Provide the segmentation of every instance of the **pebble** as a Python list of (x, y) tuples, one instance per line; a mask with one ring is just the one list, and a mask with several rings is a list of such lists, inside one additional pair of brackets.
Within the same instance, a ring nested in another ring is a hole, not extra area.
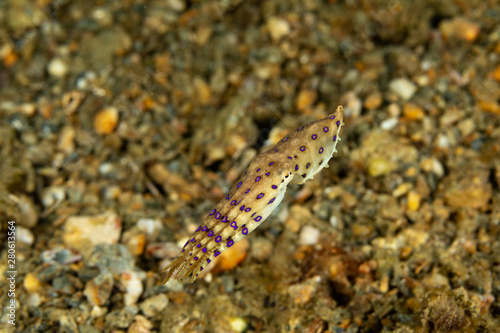
[(406, 119), (411, 120), (420, 121), (424, 119), (425, 115), (425, 111), (419, 106), (415, 104), (411, 103), (406, 103), (403, 107), (403, 114)]
[(480, 31), (480, 26), (477, 24), (465, 18), (461, 17), (457, 17), (452, 19), (444, 20), (439, 24), (439, 30), (443, 36), (445, 40), (453, 39), (457, 39), (464, 40), (468, 42), (472, 42), (476, 40), (479, 35)]
[(109, 313), (105, 317), (105, 321), (107, 326), (112, 327), (127, 329), (132, 323), (136, 314), (140, 311), (138, 310), (137, 306), (133, 305), (131, 306), (126, 306), (120, 309), (115, 310)]
[(16, 202), (21, 217), (18, 223), (29, 229), (33, 228), (37, 225), (39, 218), (39, 214), (37, 208), (30, 197), (26, 195), (21, 194), (16, 197)]
[(271, 37), (275, 42), (286, 36), (290, 33), (291, 29), (290, 24), (284, 19), (276, 17), (272, 17), (268, 19), (267, 24), (267, 28), (269, 33)]
[(383, 101), (383, 97), (381, 93), (380, 92), (376, 92), (367, 96), (366, 100), (365, 98), (364, 106), (365, 108), (370, 110), (373, 109), (380, 107)]
[(33, 232), (29, 229), (22, 226), (17, 226), (16, 231), (16, 240), (20, 242), (20, 244), (31, 245), (34, 243), (35, 239)]
[(309, 90), (305, 89), (307, 90), (301, 90), (298, 95), (297, 98), (296, 102), (296, 106), (299, 111), (303, 111), (312, 106), (316, 100), (317, 98), (317, 92), (314, 90)]
[(158, 315), (162, 313), (167, 306), (169, 301), (167, 296), (163, 293), (150, 297), (143, 301), (139, 306), (141, 311), (146, 317), (150, 318)]
[(313, 297), (316, 293), (321, 279), (318, 275), (308, 279), (301, 283), (292, 285), (288, 287), (288, 293), (291, 297), (295, 304), (299, 306), (303, 306), (310, 302)]
[(52, 76), (59, 78), (65, 77), (68, 72), (68, 67), (66, 63), (63, 59), (56, 57), (50, 61), (47, 67), (48, 73)]
[(91, 216), (70, 216), (65, 222), (63, 226), (63, 231), (62, 238), (65, 244), (69, 247), (77, 250), (83, 253), (89, 253), (97, 244), (117, 244), (120, 237), (122, 228), (122, 224), (118, 216), (113, 212), (108, 212), (101, 215)]
[(413, 191), (409, 191), (407, 197), (407, 206), (408, 210), (412, 211), (416, 211), (420, 208), (420, 204), (421, 198), (420, 196), (417, 192)]
[(255, 237), (251, 242), (251, 257), (261, 262), (267, 260), (272, 254), (274, 246), (272, 241), (267, 238), (263, 237)]
[(42, 203), (45, 208), (49, 208), (55, 206), (55, 205), (60, 203), (66, 198), (66, 194), (65, 189), (61, 186), (48, 186), (43, 189), (40, 195), (40, 198)]
[(92, 306), (101, 306), (107, 303), (113, 289), (114, 284), (113, 279), (113, 275), (109, 272), (105, 272), (107, 273), (100, 274), (91, 280), (86, 283), (83, 293), (86, 297), (89, 302)]
[(24, 278), (23, 282), (23, 286), (28, 292), (32, 294), (35, 293), (42, 291), (43, 286), (41, 281), (40, 281), (35, 273), (30, 272), (29, 271)]
[(138, 220), (136, 225), (139, 230), (143, 232), (149, 237), (157, 235), (163, 227), (163, 225), (161, 221), (157, 219), (143, 218), (142, 218)]
[(302, 245), (316, 245), (318, 242), (320, 234), (320, 230), (318, 228), (311, 226), (307, 225), (303, 227), (302, 228), (299, 235), (299, 244)]
[(413, 82), (406, 78), (396, 78), (398, 79), (394, 79), (389, 82), (389, 89), (395, 93), (401, 98), (404, 100), (410, 100), (413, 96), (417, 90), (417, 87)]
[(241, 333), (245, 332), (248, 326), (248, 322), (244, 319), (246, 318), (238, 317), (232, 317), (229, 321), (231, 328), (235, 333)]
[(237, 266), (246, 258), (250, 243), (247, 238), (245, 238), (234, 244), (231, 248), (223, 252), (219, 257), (219, 259), (216, 264), (217, 269), (224, 271), (231, 270)]
[(91, 249), (92, 251), (86, 262), (89, 267), (98, 267), (103, 273), (108, 271), (114, 274), (120, 274), (124, 272), (133, 270), (135, 259), (124, 245), (120, 244), (99, 244)]
[(399, 118), (397, 117), (393, 117), (383, 120), (380, 125), (381, 129), (386, 130), (391, 130), (397, 126), (399, 122)]
[(124, 301), (125, 305), (127, 306), (136, 304), (139, 298), (143, 292), (143, 286), (140, 277), (138, 273), (134, 271), (126, 271), (121, 274), (120, 279), (121, 285), (125, 288)]
[(108, 134), (112, 133), (115, 129), (118, 123), (119, 117), (118, 109), (114, 107), (108, 107), (101, 110), (95, 115), (94, 120), (94, 128), (98, 134)]

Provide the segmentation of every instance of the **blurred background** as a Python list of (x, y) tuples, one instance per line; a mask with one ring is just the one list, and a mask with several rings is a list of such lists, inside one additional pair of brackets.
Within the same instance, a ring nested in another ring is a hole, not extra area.
[[(423, 1), (314, 0), (222, 1), (152, 0), (135, 1), (5, 0), (0, 2), (0, 268), (0, 331), (30, 332), (498, 332), (500, 312), (500, 3), (496, 1), (427, 0)], [(338, 151), (327, 168), (303, 186), (291, 185), (282, 204), (257, 230), (219, 257), (195, 283), (171, 281), (163, 286), (161, 269), (170, 262), (213, 206), (223, 198), (254, 156), (270, 147), (289, 131), (333, 112), (340, 103), (346, 110)], [(8, 325), (8, 305), (7, 221), (16, 221), (16, 326)]]

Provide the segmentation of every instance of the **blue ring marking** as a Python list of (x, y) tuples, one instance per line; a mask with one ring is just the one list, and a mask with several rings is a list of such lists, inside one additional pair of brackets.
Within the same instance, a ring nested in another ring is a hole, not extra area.
[(337, 135), (334, 135), (333, 140), (334, 141), (336, 141)]
[(201, 247), (201, 243), (200, 243), (195, 247), (200, 248)]
[(228, 220), (226, 215), (221, 221), (222, 223), (226, 223)]
[(207, 226), (204, 226), (202, 230), (203, 231), (207, 231), (208, 230)]
[(323, 152), (323, 147), (320, 147), (319, 152), (319, 154), (322, 154)]
[(337, 121), (336, 124), (338, 126), (340, 126), (340, 121)]
[(314, 140), (318, 139), (317, 138), (317, 135), (315, 134), (314, 134), (310, 137)]
[(259, 222), (262, 218), (263, 217), (259, 216), (254, 219), (256, 222)]
[(227, 243), (227, 247), (231, 247), (234, 243), (234, 241), (233, 240), (229, 240)]
[(270, 200), (268, 204), (270, 204), (274, 202), (275, 200), (275, 198), (274, 198)]
[(323, 130), (326, 134), (329, 130), (329, 129), (326, 125), (323, 129)]
[(202, 252), (206, 253), (207, 252), (207, 248), (205, 246), (202, 250)]
[(260, 181), (261, 177), (260, 176), (255, 178), (255, 182), (256, 182)]
[(258, 172), (262, 169), (260, 168), (259, 168), (255, 171)]
[(250, 206), (249, 208), (248, 206), (245, 210), (245, 212), (250, 212), (251, 210)]
[(287, 141), (289, 138), (287, 137), (283, 138), (282, 141), (283, 143)]
[(239, 188), (242, 184), (242, 182), (240, 182), (237, 184), (237, 188)]
[(221, 215), (222, 214), (218, 213), (215, 215), (215, 219), (220, 219)]
[(221, 241), (222, 239), (222, 238), (220, 235), (215, 238), (215, 242), (217, 242), (217, 243)]
[(234, 221), (230, 224), (231, 228), (232, 226), (236, 231), (238, 227), (236, 221)]
[(274, 189), (277, 189), (277, 186), (276, 185), (272, 185), (273, 190)]
[(234, 201), (231, 201), (230, 205), (235, 205), (236, 204), (236, 200), (232, 200)]
[(302, 146), (300, 147), (300, 151), (303, 151), (301, 152), (305, 151), (306, 147), (305, 149), (305, 146)]
[(299, 168), (297, 164), (295, 167), (295, 171), (297, 171)]
[(220, 253), (217, 249), (214, 254), (214, 257), (218, 257), (216, 256), (220, 255)]
[(214, 234), (212, 230), (210, 230), (207, 234), (208, 237), (212, 237)]
[(246, 208), (245, 207), (243, 204), (240, 208), (241, 212), (242, 211)]
[(274, 163), (275, 162), (271, 162), (270, 161), (269, 166), (272, 166)]
[(243, 193), (247, 194), (251, 191), (250, 190), (249, 188)]
[(214, 215), (216, 213), (216, 209), (213, 209), (209, 215)]
[(246, 227), (242, 230), (242, 234), (247, 235), (248, 235), (248, 229)]
[(332, 120), (335, 119), (336, 116), (334, 115), (329, 118), (330, 119)]
[(268, 172), (267, 171), (266, 176), (269, 176), (270, 174), (270, 172)]
[(264, 193), (260, 193), (257, 197), (257, 199), (262, 199), (260, 198), (264, 197)]
[(197, 232), (201, 230), (201, 226), (199, 226), (196, 230), (195, 232)]

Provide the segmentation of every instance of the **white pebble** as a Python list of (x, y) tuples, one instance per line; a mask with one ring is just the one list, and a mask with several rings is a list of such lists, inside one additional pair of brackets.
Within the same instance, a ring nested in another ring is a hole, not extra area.
[(233, 317), (230, 321), (230, 325), (234, 332), (238, 333), (240, 332), (244, 332), (247, 328), (248, 324), (245, 320), (244, 318), (238, 317)]
[(400, 97), (404, 100), (408, 100), (412, 98), (415, 93), (417, 89), (416, 85), (411, 81), (406, 78), (400, 78), (392, 80), (389, 84), (389, 88)]
[(301, 231), (299, 237), (299, 244), (302, 245), (313, 245), (317, 244), (319, 237), (320, 233), (319, 229), (316, 228), (311, 226), (304, 226)]
[(48, 71), (51, 76), (58, 77), (60, 78), (65, 76), (66, 75), (68, 71), (68, 67), (66, 63), (60, 58), (54, 58), (49, 62), (48, 67)]
[(29, 245), (31, 245), (34, 243), (35, 237), (34, 239), (34, 234), (28, 229), (24, 227), (20, 226), (17, 226), (16, 231), (16, 237), (19, 242)]
[(126, 306), (132, 305), (136, 304), (143, 291), (143, 286), (139, 274), (133, 271), (128, 271), (121, 274), (120, 280), (122, 284), (125, 288), (124, 302)]
[(138, 220), (137, 225), (138, 229), (145, 233), (145, 234), (149, 236), (156, 235), (161, 228), (162, 228), (162, 224), (160, 220), (156, 219), (142, 218)]
[(381, 127), (384, 130), (390, 130), (392, 129), (398, 124), (399, 120), (398, 118), (394, 117), (390, 118), (389, 118), (383, 121), (382, 120)]

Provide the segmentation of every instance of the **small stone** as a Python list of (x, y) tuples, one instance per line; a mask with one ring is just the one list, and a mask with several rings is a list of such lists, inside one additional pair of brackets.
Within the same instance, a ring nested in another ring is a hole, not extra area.
[(30, 272), (25, 277), (23, 283), (23, 287), (30, 293), (38, 293), (42, 288), (42, 284), (41, 282), (35, 274)]
[(152, 236), (157, 235), (160, 230), (161, 230), (163, 226), (161, 221), (157, 219), (142, 218), (137, 221), (137, 226), (139, 230), (143, 232), (148, 236)]
[(283, 37), (284, 37), (290, 33), (291, 27), (290, 29), (290, 24), (284, 19), (279, 18), (275, 17), (271, 17), (267, 22), (267, 28), (269, 33), (271, 37), (274, 41), (278, 41)]
[(381, 93), (380, 92), (377, 92), (370, 94), (366, 99), (363, 106), (367, 109), (373, 109), (377, 108), (381, 105), (383, 101), (383, 97)]
[(47, 69), (49, 74), (55, 77), (61, 78), (65, 76), (66, 75), (68, 71), (68, 67), (65, 61), (58, 57), (53, 59), (49, 62)]
[(440, 161), (435, 158), (426, 158), (421, 162), (420, 166), (424, 172), (431, 172), (435, 174), (437, 176), (441, 178), (444, 174), (444, 168)]
[(150, 331), (154, 326), (152, 322), (148, 320), (145, 316), (141, 315), (137, 315), (134, 317), (134, 321), (127, 331), (127, 333), (149, 333)]
[(381, 122), (380, 127), (384, 130), (390, 130), (396, 127), (399, 122), (399, 119), (396, 117), (391, 117)]
[(500, 104), (494, 101), (488, 101), (478, 100), (477, 102), (479, 107), (484, 111), (499, 115), (500, 115)]
[(169, 301), (165, 294), (162, 293), (148, 298), (140, 304), (139, 308), (144, 315), (149, 318), (153, 317), (162, 313), (167, 306)]
[(66, 197), (66, 193), (64, 188), (60, 186), (50, 186), (42, 189), (40, 196), (41, 201), (43, 205), (45, 208), (49, 208), (53, 206), (62, 202)]
[(296, 106), (299, 111), (303, 111), (313, 105), (317, 98), (317, 94), (315, 90), (301, 90), (298, 95), (296, 102)]
[(65, 244), (69, 247), (84, 253), (91, 251), (97, 244), (116, 244), (120, 237), (122, 226), (120, 219), (114, 212), (109, 212), (104, 214), (95, 216), (70, 216), (64, 224), (62, 238)]
[(373, 177), (378, 177), (389, 173), (395, 170), (396, 166), (385, 158), (381, 156), (376, 157), (370, 158), (367, 164), (368, 173)]
[(416, 211), (419, 209), (420, 205), (420, 201), (421, 199), (419, 194), (413, 191), (409, 191), (407, 197), (407, 206), (408, 210), (412, 211)]
[(249, 242), (247, 238), (244, 238), (238, 242), (234, 243), (232, 247), (223, 252), (220, 256), (220, 258), (217, 262), (216, 267), (222, 271), (229, 270), (233, 269), (239, 264), (246, 258), (249, 247)]
[(108, 107), (103, 109), (96, 114), (94, 118), (94, 128), (98, 134), (109, 134), (113, 132), (116, 127), (118, 123), (119, 117), (118, 109), (114, 107)]
[(63, 127), (60, 133), (58, 142), (57, 146), (58, 150), (59, 150), (67, 154), (68, 154), (72, 153), (75, 149), (75, 144), (74, 140), (75, 140), (76, 133), (73, 127), (71, 126), (66, 126), (64, 127)]
[(131, 271), (134, 267), (135, 259), (124, 245), (120, 244), (99, 244), (93, 248), (91, 253), (87, 260), (87, 265), (90, 267), (97, 267), (103, 272), (109, 271), (114, 274), (120, 274), (124, 272)]
[(105, 321), (107, 326), (115, 328), (121, 328), (125, 329), (129, 327), (133, 321), (135, 316), (138, 312), (137, 306), (126, 306), (122, 308), (108, 313), (105, 317)]
[(318, 228), (311, 226), (307, 226), (307, 225), (302, 228), (302, 229), (299, 236), (299, 244), (302, 245), (315, 245), (319, 242), (318, 241), (320, 235), (320, 232)]
[(124, 302), (126, 306), (132, 305), (136, 304), (143, 291), (143, 286), (140, 278), (138, 273), (134, 271), (127, 271), (122, 273), (120, 279), (121, 283), (125, 288)]
[(273, 243), (272, 241), (266, 238), (262, 237), (256, 237), (252, 239), (251, 244), (252, 242), (251, 251), (251, 256), (259, 261), (264, 261), (268, 259), (272, 254), (273, 248), (274, 248)]
[(22, 226), (17, 226), (16, 231), (16, 240), (23, 244), (30, 245), (34, 244), (35, 237), (33, 233), (28, 229)]
[(412, 98), (415, 93), (417, 89), (417, 86), (411, 81), (406, 78), (396, 78), (398, 79), (393, 79), (389, 84), (389, 89), (395, 93), (401, 98), (404, 100), (408, 100)]
[(295, 304), (299, 306), (303, 306), (307, 304), (312, 298), (316, 294), (319, 283), (322, 279), (318, 276), (315, 276), (299, 284), (292, 285), (288, 288), (288, 292), (295, 303)]
[(113, 287), (113, 275), (108, 272), (99, 275), (94, 278), (86, 283), (83, 293), (86, 297), (89, 302), (92, 306), (101, 306), (105, 304), (108, 300), (111, 294)]
[(232, 329), (235, 333), (240, 333), (245, 332), (248, 326), (248, 324), (246, 320), (244, 318), (240, 317), (232, 317), (229, 321), (229, 323)]
[(480, 26), (477, 24), (465, 18), (461, 17), (457, 17), (452, 19), (442, 21), (439, 26), (439, 29), (443, 36), (444, 40), (455, 39), (459, 39), (464, 40), (468, 42), (472, 42), (476, 40), (479, 34), (480, 30)]
[(212, 92), (210, 87), (202, 78), (198, 77), (196, 77), (193, 84), (194, 88), (193, 93), (193, 97), (194, 101), (200, 105), (205, 106), (209, 104), (211, 100), (212, 96)]
[(409, 120), (413, 120), (420, 121), (424, 119), (425, 115), (425, 111), (419, 106), (412, 103), (406, 103), (403, 107), (403, 113), (405, 118)]

